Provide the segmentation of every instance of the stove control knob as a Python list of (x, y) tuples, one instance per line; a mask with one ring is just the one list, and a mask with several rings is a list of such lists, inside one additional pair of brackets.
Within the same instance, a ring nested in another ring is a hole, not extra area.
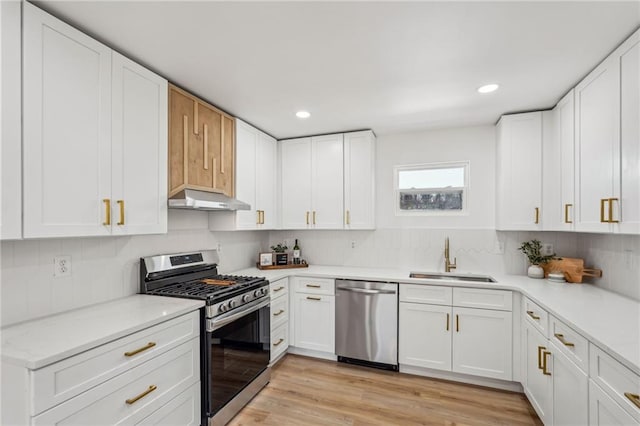
[(260, 297), (262, 295), (261, 290), (262, 289), (259, 289), (254, 291), (254, 296), (256, 297)]
[(266, 295), (268, 292), (268, 291), (267, 287), (263, 287), (262, 289), (261, 287), (261, 293), (262, 295)]
[(237, 304), (235, 300), (232, 300), (228, 302), (228, 308), (230, 309), (235, 308)]
[(246, 294), (244, 295), (243, 295), (241, 300), (242, 300), (243, 303), (245, 303), (249, 301), (250, 297), (250, 296)]
[(227, 306), (225, 304), (221, 304), (218, 309), (219, 312), (222, 313), (226, 311), (227, 311)]

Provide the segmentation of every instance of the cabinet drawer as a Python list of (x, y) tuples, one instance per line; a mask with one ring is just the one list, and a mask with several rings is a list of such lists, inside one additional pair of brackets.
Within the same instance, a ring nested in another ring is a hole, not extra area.
[(548, 313), (543, 309), (535, 303), (527, 298), (524, 298), (524, 310), (523, 315), (525, 316), (526, 320), (542, 333), (545, 337), (549, 338), (548, 331)]
[(200, 382), (198, 382), (177, 396), (140, 422), (135, 424), (138, 426), (173, 425), (196, 426), (200, 425), (201, 417)]
[(587, 372), (589, 368), (588, 361), (589, 348), (588, 347), (588, 340), (558, 319), (550, 315), (550, 333), (549, 337), (563, 353), (584, 371)]
[(270, 310), (271, 314), (271, 331), (283, 324), (287, 322), (289, 317), (289, 311), (288, 307), (289, 299), (286, 297), (279, 297), (271, 302), (271, 306)]
[(288, 294), (289, 285), (288, 278), (284, 278), (276, 281), (270, 282), (270, 294), (272, 300), (276, 299), (284, 295)]
[(640, 377), (609, 355), (593, 344), (590, 344), (589, 363), (589, 374), (592, 380), (639, 422), (640, 422), (640, 408), (633, 403), (631, 394), (640, 395)]
[(400, 286), (399, 300), (402, 302), (423, 303), (441, 305), (451, 306), (453, 300), (451, 287), (432, 286), (426, 285), (402, 284)]
[(99, 423), (104, 425), (127, 424), (135, 423), (157, 410), (180, 393), (199, 381), (200, 351), (200, 338), (196, 338), (170, 350), (112, 379), (33, 418), (32, 425), (86, 425)]
[(477, 289), (471, 288), (453, 288), (453, 304), (454, 306), (496, 310), (511, 311), (512, 309), (512, 292), (505, 290)]
[(271, 332), (271, 362), (277, 359), (286, 351), (289, 345), (289, 335), (288, 324), (284, 323), (279, 327), (275, 329)]
[(199, 335), (199, 312), (195, 311), (188, 314), (140, 331), (112, 342), (32, 372), (34, 395), (31, 415), (35, 415), (49, 408), (73, 397), (97, 385), (166, 351)]
[(313, 278), (296, 278), (296, 292), (303, 293), (319, 294), (328, 295), (334, 295), (335, 291), (335, 282), (333, 279)]

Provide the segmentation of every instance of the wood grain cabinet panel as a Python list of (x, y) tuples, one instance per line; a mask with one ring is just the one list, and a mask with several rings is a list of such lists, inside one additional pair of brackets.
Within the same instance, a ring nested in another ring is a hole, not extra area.
[(176, 86), (170, 85), (169, 90), (169, 198), (185, 189), (191, 189), (222, 193), (231, 197), (235, 195), (235, 119), (222, 111), (201, 100)]

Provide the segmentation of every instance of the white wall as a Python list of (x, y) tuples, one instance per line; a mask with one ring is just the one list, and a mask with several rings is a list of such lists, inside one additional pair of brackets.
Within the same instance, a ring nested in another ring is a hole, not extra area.
[[(377, 138), (376, 181), (376, 211), (377, 229), (451, 228), (456, 229), (495, 229), (495, 126), (482, 126), (426, 131), (422, 132), (382, 135)], [(455, 161), (470, 161), (468, 205), (469, 214), (464, 216), (395, 216), (395, 206), (394, 179), (393, 172), (394, 166), (427, 163), (450, 162)]]
[[(213, 233), (208, 230), (208, 217), (206, 212), (169, 210), (169, 230), (168, 234), (121, 237), (50, 239), (2, 242), (0, 246), (0, 321), (3, 326), (9, 324), (138, 293), (139, 277), (139, 258), (148, 255), (206, 249), (215, 249), (220, 245), (220, 272), (228, 272), (253, 265), (258, 252), (266, 247), (266, 232), (219, 232)], [(53, 258), (57, 255), (72, 255), (72, 276), (67, 278), (53, 278)]]

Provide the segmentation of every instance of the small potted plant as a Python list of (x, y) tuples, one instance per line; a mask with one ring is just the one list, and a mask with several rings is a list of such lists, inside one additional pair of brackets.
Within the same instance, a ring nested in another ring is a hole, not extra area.
[(542, 249), (542, 243), (538, 240), (534, 239), (527, 242), (523, 242), (521, 246), (518, 249), (526, 255), (530, 264), (527, 271), (527, 275), (532, 278), (544, 278), (544, 269), (539, 265), (545, 264), (554, 259), (556, 259), (556, 254), (554, 253), (550, 255), (543, 255), (541, 251)]
[(288, 255), (285, 251), (289, 248), (285, 244), (277, 243), (279, 244), (269, 247), (276, 253), (275, 258), (275, 264), (278, 265), (287, 265), (288, 263)]

